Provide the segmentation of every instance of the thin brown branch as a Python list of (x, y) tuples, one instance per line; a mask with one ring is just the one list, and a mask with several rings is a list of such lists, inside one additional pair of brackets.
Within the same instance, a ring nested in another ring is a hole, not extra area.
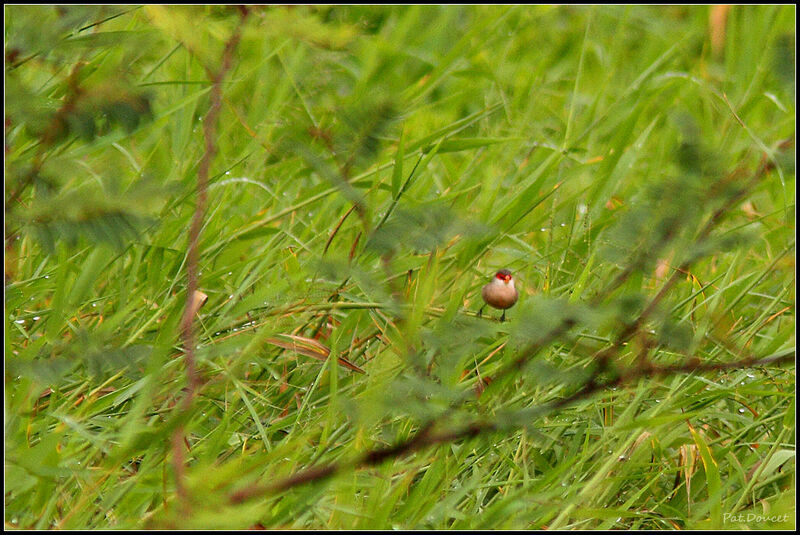
[[(198, 168), (197, 191), (197, 198), (189, 232), (189, 240), (186, 265), (187, 273), (187, 293), (185, 309), (180, 324), (184, 353), (184, 360), (187, 378), (187, 383), (181, 405), (181, 410), (188, 412), (191, 408), (195, 392), (200, 384), (195, 355), (196, 337), (194, 330), (194, 317), (197, 309), (195, 305), (198, 281), (199, 241), (207, 204), (207, 189), (211, 163), (217, 151), (216, 142), (216, 126), (222, 102), (222, 81), (231, 66), (233, 54), (240, 40), (242, 29), (248, 13), (245, 7), (240, 12), (240, 21), (233, 34), (224, 47), (221, 64), (217, 72), (207, 72), (213, 84), (210, 96), (210, 106), (203, 123), (205, 149)], [(184, 508), (188, 507), (188, 498), (184, 483), (184, 463), (182, 447), (185, 440), (185, 431), (183, 426), (177, 426), (172, 437), (172, 458), (176, 481), (176, 492)]]
[(78, 102), (85, 93), (80, 86), (79, 81), (80, 72), (86, 63), (78, 60), (73, 66), (69, 74), (65, 80), (68, 90), (64, 98), (64, 103), (51, 117), (47, 127), (39, 136), (37, 149), (33, 161), (32, 167), (18, 183), (6, 202), (6, 213), (18, 202), (22, 194), (34, 181), (41, 170), (44, 164), (48, 150), (63, 131), (67, 116), (74, 111)]
[[(431, 432), (435, 422), (430, 422), (413, 436), (406, 440), (394, 445), (369, 451), (348, 463), (333, 463), (321, 466), (314, 466), (296, 473), (271, 485), (252, 485), (239, 490), (229, 495), (229, 502), (238, 503), (262, 496), (275, 494), (292, 488), (327, 479), (347, 469), (358, 469), (376, 465), (390, 459), (396, 459), (430, 446), (471, 438), (499, 430), (500, 426), (493, 420), (477, 420), (454, 430), (447, 430), (436, 433)], [(534, 411), (526, 410), (526, 413), (540, 417), (589, 397), (602, 390), (612, 387), (618, 387), (630, 384), (643, 378), (686, 373), (698, 373), (783, 364), (795, 359), (793, 352), (775, 357), (760, 359), (750, 357), (731, 362), (701, 363), (696, 358), (682, 364), (664, 365), (650, 364), (639, 366), (605, 381), (600, 381), (600, 376), (607, 371), (605, 367), (599, 366), (583, 386), (569, 396), (539, 407)], [(531, 421), (524, 421), (518, 427), (529, 425)]]
[(323, 256), (325, 255), (334, 238), (338, 232), (340, 228), (349, 215), (356, 209), (355, 203), (341, 218), (331, 233), (324, 247), (323, 252)]
[[(658, 292), (638, 316), (624, 327), (611, 346), (599, 352), (595, 357), (601, 364), (635, 335), (644, 323), (656, 309), (670, 290), (698, 258), (690, 257), (677, 267)], [(740, 201), (755, 188), (763, 176), (773, 168), (772, 161), (764, 154), (759, 166), (748, 182), (726, 200), (710, 217), (697, 236), (697, 243), (707, 239), (726, 214)], [(576, 322), (574, 318), (566, 317), (539, 341), (531, 345), (509, 366), (498, 372), (501, 377), (521, 368), (534, 357), (542, 349), (568, 331)], [(597, 306), (627, 279), (633, 270), (627, 269), (592, 301), (592, 306)], [(720, 184), (732, 180), (741, 173), (742, 169), (737, 169), (720, 180)], [(779, 148), (784, 149), (794, 144), (792, 139), (782, 142)]]

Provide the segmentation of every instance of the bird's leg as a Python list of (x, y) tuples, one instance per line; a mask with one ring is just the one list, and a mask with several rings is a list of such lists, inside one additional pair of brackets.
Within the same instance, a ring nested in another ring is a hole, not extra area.
[(477, 314), (477, 317), (482, 317), (482, 311), (485, 307), (486, 305), (484, 304), (479, 310)]
[(503, 322), (505, 321), (505, 310), (504, 310), (501, 316), (500, 321)]

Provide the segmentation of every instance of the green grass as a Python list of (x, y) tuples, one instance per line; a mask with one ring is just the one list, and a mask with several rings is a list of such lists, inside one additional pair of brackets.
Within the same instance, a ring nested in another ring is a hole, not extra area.
[[(252, 8), (226, 78), (200, 246), (199, 283), (208, 300), (195, 319), (202, 384), (187, 415), (178, 408), (186, 380), (179, 325), (185, 304), (188, 237), (211, 85), (206, 68), (216, 70), (239, 15), (227, 7), (65, 8), (6, 6), (5, 528), (76, 529), (192, 528), (389, 529), (787, 529), (794, 528), (795, 443), (794, 364), (652, 376), (602, 390), (551, 412), (541, 408), (577, 392), (594, 370), (596, 354), (611, 347), (682, 265), (688, 266), (633, 337), (612, 353), (610, 372), (636, 369), (642, 356), (660, 366), (795, 354), (795, 7), (735, 5), (728, 14), (722, 52), (712, 48), (708, 7), (458, 6)], [(474, 421), (493, 422), (493, 430), (404, 453), (373, 466), (349, 467), (363, 453), (407, 441), (430, 421), (443, 433)], [(505, 323), (477, 317), (481, 286), (503, 266), (513, 270), (522, 294)], [(233, 504), (230, 494), (334, 462), (344, 466), (331, 478)], [(186, 504), (177, 496), (171, 439), (181, 424), (186, 429)], [(273, 344), (285, 333), (315, 339), (331, 351), (327, 362)], [(510, 376), (502, 374), (567, 318), (576, 322)], [(755, 185), (718, 217), (713, 216), (756, 175)], [(353, 373), (332, 357), (344, 357), (367, 372)], [(66, 126), (49, 139), (60, 112)], [(475, 396), (481, 378), (497, 378)]]

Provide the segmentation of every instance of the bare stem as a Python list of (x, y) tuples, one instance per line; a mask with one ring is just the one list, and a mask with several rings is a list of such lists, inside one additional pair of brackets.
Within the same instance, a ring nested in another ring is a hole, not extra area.
[[(201, 382), (196, 365), (196, 336), (194, 331), (195, 297), (198, 285), (199, 240), (205, 214), (207, 199), (207, 189), (211, 163), (217, 151), (216, 142), (216, 126), (222, 102), (222, 80), (230, 68), (234, 52), (241, 37), (241, 30), (248, 13), (247, 8), (240, 8), (240, 23), (226, 44), (222, 56), (222, 62), (217, 72), (206, 71), (213, 84), (210, 96), (210, 106), (203, 123), (205, 149), (198, 168), (197, 191), (197, 198), (190, 228), (187, 256), (187, 286), (186, 303), (180, 326), (183, 345), (187, 384), (181, 404), (181, 410), (187, 412), (191, 409), (195, 393)], [(185, 488), (184, 479), (185, 470), (184, 465), (183, 444), (185, 440), (185, 431), (183, 426), (178, 426), (174, 432), (172, 440), (172, 454), (173, 467), (176, 479), (176, 492), (184, 508), (188, 510), (188, 496)]]
[[(270, 495), (313, 482), (318, 482), (329, 478), (346, 469), (357, 469), (379, 464), (385, 460), (399, 458), (429, 446), (466, 439), (499, 430), (500, 426), (495, 421), (483, 419), (474, 421), (457, 429), (441, 431), (436, 433), (431, 432), (435, 422), (429, 422), (412, 437), (395, 445), (369, 451), (349, 462), (310, 467), (269, 485), (250, 485), (229, 495), (229, 503), (240, 503), (261, 496)], [(793, 361), (796, 354), (792, 353), (761, 359), (747, 358), (725, 363), (704, 363), (694, 360), (682, 364), (661, 366), (650, 364), (639, 366), (606, 381), (600, 381), (600, 375), (606, 371), (604, 367), (598, 367), (586, 383), (571, 395), (548, 404), (543, 405), (532, 412), (538, 417), (573, 404), (607, 388), (628, 385), (642, 378), (687, 373), (696, 373), (772, 365), (776, 365)], [(523, 427), (531, 422), (526, 421), (519, 425)]]

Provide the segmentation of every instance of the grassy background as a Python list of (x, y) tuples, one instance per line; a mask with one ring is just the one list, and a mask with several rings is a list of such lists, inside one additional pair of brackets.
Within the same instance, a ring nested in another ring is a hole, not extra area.
[[(586, 378), (596, 352), (608, 347), (685, 259), (695, 260), (639, 334), (614, 357), (617, 367), (631, 367), (642, 348), (654, 363), (681, 363), (692, 355), (710, 363), (793, 353), (795, 345), (795, 151), (778, 148), (795, 134), (795, 7), (789, 6), (732, 7), (725, 23), (710, 23), (709, 7), (332, 7), (252, 8), (226, 80), (200, 250), (200, 288), (209, 298), (196, 319), (202, 385), (187, 420), (174, 405), (186, 383), (178, 328), (186, 297), (186, 251), (210, 88), (206, 69), (216, 69), (239, 15), (228, 7), (66, 8), (6, 6), (5, 526), (9, 528), (179, 528), (634, 529), (794, 527), (795, 447), (794, 366), (647, 378), (539, 417), (531, 409), (574, 392)], [(367, 469), (345, 470), (328, 480), (230, 506), (229, 493), (403, 440), (432, 419), (444, 430), (477, 417), (496, 419), (501, 431), (424, 449)], [(502, 266), (514, 271), (522, 296), (505, 323), (475, 318), (481, 285)], [(509, 382), (492, 383), (477, 398), (470, 393), (570, 314), (581, 319)], [(170, 439), (177, 424), (187, 425), (189, 516), (177, 504)], [(774, 166), (705, 240), (697, 230), (757, 169), (765, 153)], [(289, 334), (313, 339), (367, 371), (365, 375), (272, 344)], [(636, 268), (620, 288), (604, 291), (628, 265)]]

